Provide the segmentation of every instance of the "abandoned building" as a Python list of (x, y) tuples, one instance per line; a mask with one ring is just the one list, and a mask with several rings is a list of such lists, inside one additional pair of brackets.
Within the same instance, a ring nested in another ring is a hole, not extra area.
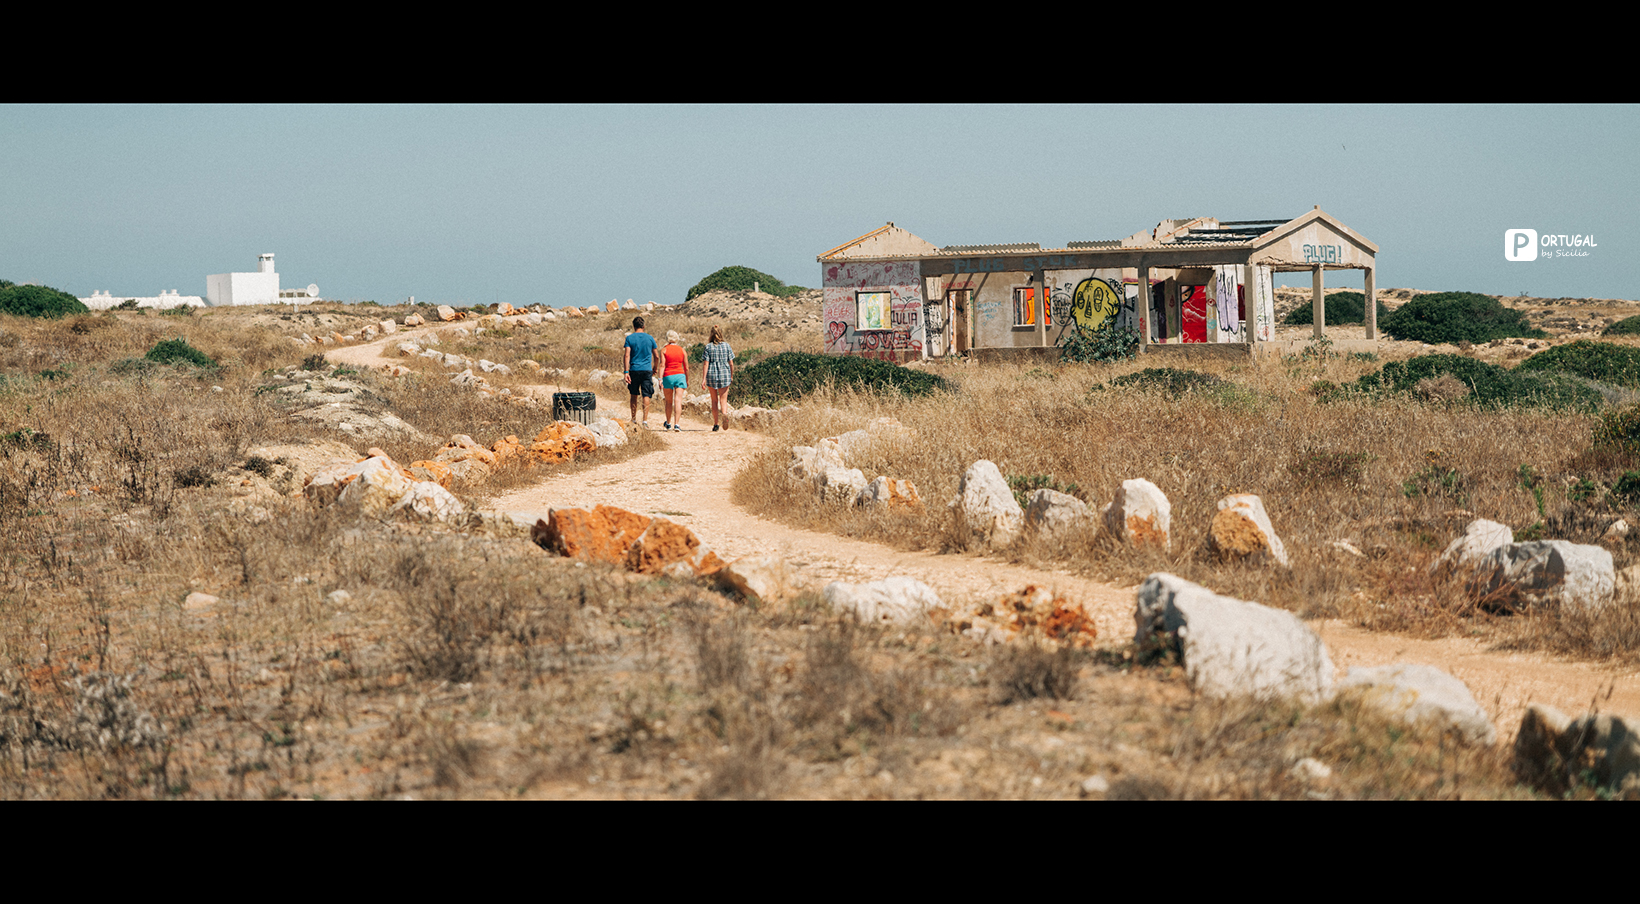
[(1376, 339), (1374, 280), (1376, 245), (1318, 208), (1290, 220), (1220, 220), (1210, 217), (1163, 220), (1156, 227), (1119, 240), (1074, 242), (1048, 250), (1035, 243), (938, 247), (891, 223), (821, 254), (826, 352), (900, 362), (976, 352), (1056, 346), (1071, 322), (1092, 330), (1114, 316), (1118, 325), (1137, 330), (1143, 346), (1209, 343), (1251, 344), (1274, 340), (1272, 272), (1312, 272), (1315, 336), (1325, 335), (1323, 273), (1328, 269), (1365, 270), (1366, 339)]

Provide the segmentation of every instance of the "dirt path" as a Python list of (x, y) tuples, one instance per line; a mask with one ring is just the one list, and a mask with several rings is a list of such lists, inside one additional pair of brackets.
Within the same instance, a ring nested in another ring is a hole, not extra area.
[[(498, 510), (545, 513), (548, 508), (612, 505), (652, 515), (662, 515), (686, 525), (725, 559), (754, 554), (779, 554), (796, 566), (801, 580), (820, 586), (834, 580), (862, 582), (901, 574), (924, 581), (951, 602), (1017, 591), (1029, 584), (1045, 585), (1086, 607), (1103, 638), (1118, 645), (1133, 636), (1134, 588), (1101, 583), (1064, 572), (1038, 570), (974, 556), (905, 552), (878, 544), (794, 528), (755, 516), (730, 502), (730, 483), (737, 472), (769, 443), (765, 435), (741, 430), (712, 432), (710, 422), (684, 416), (684, 430), (666, 434), (667, 450), (570, 475), (550, 476), (533, 486), (495, 499)], [(1463, 680), (1497, 722), (1502, 738), (1511, 739), (1527, 703), (1546, 703), (1570, 713), (1584, 712), (1597, 700), (1600, 710), (1640, 714), (1640, 671), (1614, 672), (1594, 664), (1556, 660), (1541, 654), (1497, 652), (1474, 640), (1459, 638), (1425, 640), (1374, 633), (1336, 621), (1311, 623), (1324, 639), (1339, 670), (1401, 662), (1429, 663)], [(368, 366), (383, 364), (382, 350), (433, 328), (420, 328), (366, 344), (329, 350), (325, 354), (334, 362)], [(628, 412), (625, 397), (600, 396), (600, 411), (625, 420)], [(657, 430), (662, 420), (658, 394), (649, 421)]]

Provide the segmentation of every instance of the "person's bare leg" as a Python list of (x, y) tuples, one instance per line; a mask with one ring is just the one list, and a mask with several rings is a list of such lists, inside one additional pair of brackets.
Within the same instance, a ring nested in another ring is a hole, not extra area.
[(639, 399), (639, 395), (633, 394), (629, 397), (630, 415), (630, 419), (633, 424), (637, 424), (637, 420)]

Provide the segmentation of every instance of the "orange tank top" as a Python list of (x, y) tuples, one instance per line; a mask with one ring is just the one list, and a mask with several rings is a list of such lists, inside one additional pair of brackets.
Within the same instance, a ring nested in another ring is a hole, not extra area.
[(664, 364), (663, 377), (685, 373), (685, 350), (674, 344), (669, 344), (663, 350)]

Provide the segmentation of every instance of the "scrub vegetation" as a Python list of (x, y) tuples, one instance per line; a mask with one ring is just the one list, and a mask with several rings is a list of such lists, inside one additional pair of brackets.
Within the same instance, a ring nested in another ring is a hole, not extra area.
[[(339, 319), (378, 320), (413, 310), (316, 305), (297, 313), (204, 310), (184, 319), (111, 312), (52, 320), (0, 315), (0, 798), (763, 798), (1391, 798), (1524, 797), (1500, 749), (1467, 748), (1348, 708), (1215, 703), (1190, 695), (1176, 660), (1116, 644), (1096, 652), (984, 646), (933, 623), (900, 629), (840, 622), (816, 596), (755, 608), (698, 586), (548, 556), (524, 538), (477, 524), (445, 526), (355, 516), (286, 496), (257, 513), (234, 503), (244, 481), (291, 481), (290, 461), (258, 447), (339, 441), (361, 455), (373, 442), (297, 417), (268, 388), (271, 373), (295, 367), (364, 384), (372, 410), (393, 412), (425, 436), (378, 442), (403, 461), (462, 431), (482, 444), (539, 430), (544, 414), (474, 396), (426, 359), (406, 359), (408, 377), (332, 369), (285, 338)], [(835, 358), (761, 380), (753, 371), (791, 353), (818, 352), (820, 336), (729, 324), (733, 342), (770, 353), (735, 382), (800, 406), (772, 429), (773, 449), (813, 441), (888, 415), (918, 432), (914, 448), (880, 448), (861, 467), (914, 480), (928, 504), (915, 515), (826, 508), (791, 490), (783, 450), (759, 457), (736, 479), (736, 498), (763, 516), (914, 549), (952, 547), (947, 500), (972, 460), (993, 459), (1018, 488), (1059, 487), (1099, 506), (1125, 477), (1147, 476), (1175, 501), (1171, 554), (1087, 542), (1052, 551), (1021, 543), (1011, 557), (1129, 582), (1161, 568), (1250, 599), (1385, 630), (1465, 633), (1576, 656), (1634, 658), (1640, 632), (1547, 618), (1476, 613), (1422, 569), (1471, 512), (1586, 542), (1640, 498), (1634, 411), (1434, 405), (1413, 392), (1317, 398), (1316, 380), (1347, 386), (1379, 366), (1340, 356), (1190, 368), (1156, 378), (1137, 363), (893, 368), (855, 380), (876, 362)], [(619, 331), (612, 318), (454, 338), (439, 347), (462, 355), (585, 371), (619, 361)], [(1219, 565), (1198, 554), (1217, 499), (1230, 492), (1260, 492), (1295, 560), (1290, 573)], [(657, 312), (649, 327), (700, 342), (711, 324)], [(1335, 769), (1322, 786), (1293, 775), (1295, 757), (1319, 757)], [(491, 384), (517, 391), (542, 382), (516, 369)], [(199, 367), (149, 361), (160, 346)], [(1347, 539), (1366, 555), (1339, 555), (1332, 540)]]
[(749, 292), (755, 290), (779, 297), (785, 297), (809, 290), (799, 286), (788, 286), (779, 279), (757, 270), (740, 266), (728, 266), (720, 269), (709, 275), (690, 288), (686, 295), (685, 302), (707, 292), (716, 291)]
[[(1325, 322), (1327, 326), (1364, 323), (1366, 310), (1364, 294), (1360, 292), (1342, 291), (1327, 294), (1325, 300)], [(1313, 301), (1306, 301), (1288, 313), (1282, 322), (1287, 325), (1314, 325)], [(1376, 302), (1377, 322), (1381, 325), (1389, 314), (1381, 299)]]
[(1508, 337), (1547, 338), (1547, 333), (1531, 326), (1525, 314), (1519, 310), (1507, 307), (1492, 296), (1466, 292), (1443, 292), (1418, 295), (1388, 315), (1382, 315), (1377, 323), (1385, 335), (1398, 339), (1434, 344), (1467, 342), (1480, 343)]

